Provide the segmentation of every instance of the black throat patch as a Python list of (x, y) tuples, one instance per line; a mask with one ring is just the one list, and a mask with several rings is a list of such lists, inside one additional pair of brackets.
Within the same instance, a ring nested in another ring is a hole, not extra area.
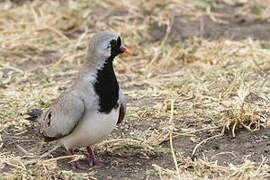
[(102, 113), (110, 113), (113, 108), (117, 108), (118, 106), (119, 91), (119, 87), (113, 68), (113, 57), (112, 57), (108, 59), (104, 65), (103, 69), (98, 70), (97, 76), (97, 80), (94, 85), (95, 92), (96, 92), (99, 97), (99, 109), (98, 111)]

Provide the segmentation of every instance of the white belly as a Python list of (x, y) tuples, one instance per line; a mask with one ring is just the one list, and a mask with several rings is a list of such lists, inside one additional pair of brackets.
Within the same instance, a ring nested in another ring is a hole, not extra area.
[(102, 113), (96, 113), (90, 112), (84, 115), (83, 119), (81, 119), (79, 123), (72, 133), (69, 135), (59, 140), (60, 143), (64, 145), (66, 149), (77, 147), (88, 146), (92, 145), (101, 141), (109, 134), (111, 133), (115, 126), (118, 120), (119, 114), (119, 108), (115, 109), (111, 109), (113, 110), (108, 114)]

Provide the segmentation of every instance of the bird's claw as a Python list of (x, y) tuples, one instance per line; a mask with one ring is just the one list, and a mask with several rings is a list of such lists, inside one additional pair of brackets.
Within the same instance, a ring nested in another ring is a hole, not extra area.
[(73, 169), (83, 169), (81, 170), (88, 169), (80, 164), (78, 163), (80, 162), (74, 161), (73, 160), (72, 165)]

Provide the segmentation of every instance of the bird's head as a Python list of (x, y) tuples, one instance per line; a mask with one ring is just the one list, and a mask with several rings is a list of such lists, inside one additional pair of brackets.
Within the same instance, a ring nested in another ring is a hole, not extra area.
[[(103, 61), (113, 61), (114, 58), (118, 55), (124, 53), (131, 55), (131, 52), (125, 47), (121, 44), (121, 39), (119, 35), (113, 32), (109, 31), (105, 31), (95, 34), (91, 39), (88, 47), (87, 58), (88, 61), (92, 61), (91, 63), (99, 64), (105, 62), (100, 62)], [(99, 62), (94, 62), (97, 61)]]

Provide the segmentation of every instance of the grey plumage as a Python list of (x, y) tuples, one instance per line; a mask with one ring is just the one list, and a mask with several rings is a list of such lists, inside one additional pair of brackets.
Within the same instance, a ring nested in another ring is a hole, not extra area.
[[(67, 150), (77, 147), (86, 146), (90, 146), (100, 141), (108, 135), (112, 131), (116, 124), (121, 122), (124, 118), (126, 110), (126, 101), (120, 89), (119, 90), (119, 98), (117, 102), (119, 107), (111, 110), (109, 114), (98, 113), (99, 105), (99, 97), (96, 93), (93, 87), (97, 78), (97, 71), (102, 69), (107, 60), (111, 57), (112, 48), (110, 42), (120, 37), (114, 32), (107, 31), (96, 34), (90, 41), (85, 60), (80, 70), (76, 79), (73, 83), (72, 87), (62, 93), (54, 104), (44, 113), (38, 109), (28, 113), (29, 117), (27, 118), (30, 120), (37, 118), (40, 125), (40, 132), (47, 140), (56, 140), (65, 146)], [(119, 48), (126, 49), (122, 46)], [(93, 156), (93, 164), (95, 160)]]
[(40, 132), (46, 137), (51, 138), (55, 138), (55, 139), (64, 137), (65, 136), (70, 134), (79, 122), (82, 117), (83, 117), (85, 109), (84, 101), (81, 97), (77, 95), (76, 91), (72, 90), (71, 91), (63, 92), (58, 99), (45, 114), (38, 119), (41, 126), (41, 128)]

